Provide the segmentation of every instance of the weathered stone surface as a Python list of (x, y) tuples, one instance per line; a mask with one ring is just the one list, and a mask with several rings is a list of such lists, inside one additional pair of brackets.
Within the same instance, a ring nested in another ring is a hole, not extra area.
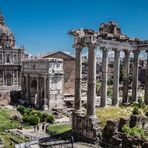
[(48, 59), (30, 59), (23, 61), (22, 68), (22, 95), (26, 97), (25, 94), (27, 94), (26, 102), (27, 101), (31, 102), (31, 104), (36, 105), (37, 108), (42, 108), (47, 109), (47, 105), (49, 110), (50, 109), (60, 107), (63, 105), (63, 86), (64, 82), (63, 69), (63, 60), (61, 59), (54, 58), (50, 58)]
[(104, 143), (108, 143), (111, 139), (114, 134), (115, 134), (116, 128), (116, 122), (112, 121), (107, 121), (107, 123), (105, 127), (102, 132), (102, 142)]
[(130, 128), (132, 128), (139, 124), (140, 120), (140, 116), (138, 115), (131, 115), (130, 120)]
[(118, 127), (118, 131), (121, 132), (122, 132), (122, 129), (124, 125), (128, 123), (128, 119), (120, 118)]

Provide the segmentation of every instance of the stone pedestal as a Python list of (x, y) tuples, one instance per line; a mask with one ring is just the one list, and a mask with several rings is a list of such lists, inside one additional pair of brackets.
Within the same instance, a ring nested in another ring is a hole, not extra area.
[(99, 131), (98, 124), (98, 119), (96, 118), (90, 118), (86, 116), (81, 114), (81, 115), (74, 113), (72, 115), (72, 128), (73, 132), (74, 132), (83, 136), (90, 139), (95, 139)]
[(44, 111), (49, 110), (47, 103), (47, 98), (42, 99), (44, 100), (43, 109)]

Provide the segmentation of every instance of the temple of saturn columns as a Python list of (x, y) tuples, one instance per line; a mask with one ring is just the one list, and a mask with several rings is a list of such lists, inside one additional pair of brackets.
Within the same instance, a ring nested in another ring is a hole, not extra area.
[[(141, 50), (145, 50), (147, 54), (147, 61), (145, 81), (145, 94), (144, 103), (148, 104), (148, 49), (148, 40), (141, 40), (137, 38), (132, 39), (122, 33), (121, 30), (116, 22), (109, 22), (101, 24), (98, 33), (90, 29), (79, 29), (70, 31), (69, 34), (74, 37), (74, 43), (73, 47), (75, 48), (76, 52), (76, 61), (75, 66), (76, 64), (75, 79), (75, 98), (74, 111), (72, 117), (72, 127), (73, 131), (82, 135), (89, 138), (95, 138), (99, 129), (98, 126), (98, 121), (96, 117), (95, 111), (96, 95), (96, 49), (99, 48), (102, 50), (102, 70), (101, 93), (101, 101), (100, 106), (102, 107), (106, 106), (107, 102), (107, 87), (108, 65), (108, 56), (109, 50), (113, 50), (115, 54), (114, 59), (114, 65), (113, 88), (113, 92), (112, 105), (117, 105), (119, 96), (119, 87), (120, 65), (120, 54), (122, 50), (125, 53), (123, 69), (123, 95), (122, 102), (123, 104), (128, 103), (129, 68), (130, 60), (130, 53), (133, 52), (133, 64), (132, 87), (132, 102), (138, 102), (137, 96), (138, 84), (138, 70), (139, 54)], [(81, 89), (82, 57), (82, 48), (88, 48), (88, 73), (87, 104), (87, 111), (85, 115), (81, 109)]]

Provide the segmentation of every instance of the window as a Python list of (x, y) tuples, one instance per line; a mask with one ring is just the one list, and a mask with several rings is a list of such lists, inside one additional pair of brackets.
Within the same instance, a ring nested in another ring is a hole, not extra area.
[(6, 58), (6, 62), (9, 63), (10, 63), (10, 55), (7, 55)]

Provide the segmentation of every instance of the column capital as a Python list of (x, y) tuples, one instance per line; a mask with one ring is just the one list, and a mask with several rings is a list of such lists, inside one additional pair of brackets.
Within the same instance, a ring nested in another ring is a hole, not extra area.
[(112, 48), (113, 51), (119, 53), (120, 53), (121, 50), (117, 48)]
[(77, 49), (81, 49), (84, 48), (84, 45), (80, 43), (76, 43), (78, 44), (74, 44), (73, 47), (73, 48)]
[(124, 51), (125, 55), (129, 55), (131, 51), (132, 50), (124, 49), (123, 48), (123, 53)]
[(137, 55), (139, 55), (140, 51), (141, 50), (133, 50), (133, 53)]
[(106, 47), (101, 47), (99, 48), (103, 51), (108, 51), (110, 49)]

